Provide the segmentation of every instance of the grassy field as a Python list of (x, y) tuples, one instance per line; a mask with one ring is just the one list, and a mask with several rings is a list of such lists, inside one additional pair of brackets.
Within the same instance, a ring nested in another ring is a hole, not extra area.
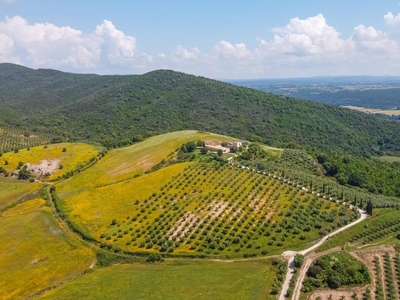
[(279, 157), (277, 158), (281, 157), (284, 151), (283, 149), (279, 148), (277, 148), (265, 145), (262, 145), (262, 148), (269, 152), (273, 157)]
[(104, 299), (105, 294), (107, 299), (226, 299), (275, 299), (276, 297), (269, 294), (277, 269), (272, 265), (270, 260), (258, 260), (232, 263), (220, 262), (188, 261), (165, 263), (158, 265), (121, 265), (99, 270), (73, 281), (41, 297), (40, 299)]
[[(112, 151), (93, 167), (71, 178), (56, 185), (58, 207), (73, 225), (86, 235), (98, 240), (103, 246), (116, 251), (143, 252), (168, 252), (178, 254), (189, 254), (232, 257), (270, 253), (280, 253), (285, 249), (301, 249), (324, 234), (330, 232), (355, 218), (356, 214), (340, 205), (313, 195), (278, 179), (239, 168), (190, 162), (171, 165), (155, 172), (136, 177), (134, 175), (145, 170), (140, 162), (146, 161), (147, 168), (163, 159), (160, 150), (166, 156), (179, 147), (179, 143), (200, 137), (189, 131), (189, 138), (172, 145), (170, 140), (175, 140), (177, 133), (150, 139), (155, 141), (145, 142), (123, 149)], [(156, 158), (149, 155), (149, 149), (156, 148)], [(113, 183), (116, 179), (121, 182)], [(113, 172), (106, 171), (113, 168)]]
[(400, 245), (400, 240), (396, 237), (400, 232), (400, 210), (390, 209), (374, 209), (373, 216), (368, 218), (364, 221), (333, 237), (320, 247), (317, 251), (323, 251), (338, 246), (342, 246), (349, 242), (350, 242), (350, 246), (357, 248), (364, 248), (369, 246), (390, 245)]
[(382, 156), (378, 158), (378, 159), (382, 161), (391, 163), (396, 162), (400, 162), (400, 157), (392, 156)]
[(360, 111), (365, 113), (376, 114), (382, 114), (392, 116), (392, 115), (399, 116), (400, 114), (400, 110), (385, 110), (368, 108), (355, 106), (344, 106), (342, 107), (348, 108), (354, 110)]
[(19, 181), (13, 178), (7, 178), (0, 176), (0, 209), (4, 208), (4, 207), (17, 201), (21, 198), (30, 193), (38, 189), (42, 185), (39, 183), (31, 183), (24, 181)]
[(46, 200), (40, 199), (35, 199), (20, 204), (4, 213), (0, 218), (0, 299), (24, 299), (47, 288), (54, 286), (73, 278), (89, 268), (95, 257), (94, 253), (86, 248), (79, 242), (68, 237), (54, 219), (48, 207), (43, 206)]
[[(18, 153), (10, 152), (4, 154), (0, 159), (0, 165), (9, 172), (16, 170), (20, 161), (24, 164), (38, 165), (41, 161), (46, 160), (50, 161), (57, 160), (59, 165), (63, 165), (61, 170), (58, 166), (54, 172), (48, 179), (54, 179), (76, 169), (78, 165), (83, 165), (98, 154), (99, 148), (91, 145), (80, 143), (60, 143), (58, 144), (52, 144), (45, 146), (41, 146), (30, 148), (30, 150), (24, 149), (19, 150)], [(63, 148), (65, 148), (66, 152), (63, 152)]]
[(165, 159), (183, 144), (189, 141), (205, 140), (214, 141), (234, 141), (235, 139), (231, 137), (223, 136), (207, 133), (200, 133), (196, 131), (179, 131), (153, 137), (129, 147), (114, 149), (108, 152), (94, 167), (87, 170), (83, 173), (73, 177), (67, 184), (62, 184), (63, 188), (70, 189), (75, 189), (82, 186), (89, 188), (102, 186), (130, 179), (138, 175), (142, 174), (153, 166)]

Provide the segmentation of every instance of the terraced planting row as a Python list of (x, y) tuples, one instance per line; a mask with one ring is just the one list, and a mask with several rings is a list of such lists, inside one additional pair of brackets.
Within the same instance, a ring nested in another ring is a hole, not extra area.
[(398, 297), (400, 300), (400, 254), (397, 254), (394, 258), (394, 269), (395, 275), (397, 279), (397, 281), (395, 282), (397, 285)]
[(368, 244), (387, 236), (391, 235), (395, 236), (400, 230), (400, 226), (398, 216), (394, 216), (389, 219), (380, 219), (376, 221), (380, 222), (368, 230), (365, 230), (356, 235), (348, 241), (357, 245), (363, 245)]
[(381, 269), (380, 261), (378, 256), (376, 256), (373, 261), (374, 266), (375, 280), (375, 299), (377, 300), (381, 300), (385, 299), (384, 295), (383, 282), (383, 277)]
[(391, 300), (393, 300), (398, 299), (396, 289), (395, 291), (393, 272), (393, 265), (389, 253), (385, 253), (384, 258), (384, 267), (385, 279), (386, 299)]
[(399, 286), (400, 288), (400, 259), (398, 254), (396, 255), (387, 252), (383, 255), (376, 255), (373, 260), (373, 269), (375, 280), (375, 292), (374, 290), (376, 300), (395, 300), (399, 299), (400, 293)]
[(0, 153), (3, 153), (36, 146), (46, 144), (50, 142), (49, 138), (44, 136), (40, 134), (32, 134), (15, 129), (10, 129), (0, 128)]
[(111, 219), (107, 230), (99, 236), (103, 246), (116, 251), (153, 251), (215, 255), (222, 254), (251, 256), (273, 252), (279, 252), (283, 249), (300, 248), (312, 240), (348, 223), (357, 218), (357, 212), (346, 207), (306, 192), (296, 185), (287, 184), (275, 178), (247, 170), (230, 167), (214, 167), (207, 165), (197, 165), (189, 167), (147, 198), (143, 199), (132, 199), (132, 212), (123, 219)]

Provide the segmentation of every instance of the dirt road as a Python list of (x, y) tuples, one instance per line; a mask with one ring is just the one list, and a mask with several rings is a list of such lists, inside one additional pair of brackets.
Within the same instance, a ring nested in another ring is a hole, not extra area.
[[(291, 280), (293, 276), (294, 272), (294, 258), (296, 254), (306, 255), (307, 253), (311, 252), (319, 247), (327, 240), (331, 237), (359, 223), (366, 219), (369, 215), (364, 211), (358, 209), (359, 213), (361, 214), (360, 218), (353, 222), (329, 234), (322, 238), (319, 242), (308, 248), (299, 252), (289, 251), (284, 252), (283, 254), (288, 260), (288, 268), (284, 283), (283, 282), (281, 293), (278, 300), (284, 300)], [(292, 300), (297, 300), (300, 298), (300, 294), (303, 281), (307, 270), (309, 265), (311, 264), (312, 260), (310, 262), (306, 260), (301, 269), (300, 274), (295, 286), (293, 295)]]

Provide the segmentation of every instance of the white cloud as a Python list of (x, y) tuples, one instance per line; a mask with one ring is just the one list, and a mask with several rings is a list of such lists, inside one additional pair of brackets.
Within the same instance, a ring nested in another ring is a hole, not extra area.
[(89, 34), (67, 26), (60, 27), (50, 23), (41, 23), (31, 24), (21, 17), (6, 18), (0, 24), (0, 61), (16, 62), (33, 67), (48, 67), (71, 71), (106, 73), (140, 73), (161, 68), (168, 68), (195, 74), (219, 78), (272, 77), (286, 77), (326, 75), (375, 74), (395, 74), (399, 68), (400, 54), (398, 41), (395, 34), (400, 26), (400, 14), (396, 16), (389, 12), (384, 17), (384, 22), (389, 27), (388, 32), (380, 31), (371, 26), (357, 25), (350, 36), (345, 37), (326, 21), (324, 16), (320, 14), (305, 19), (293, 18), (285, 26), (272, 29), (272, 39), (258, 38), (258, 45), (251, 50), (245, 43), (232, 43), (226, 40), (216, 43), (214, 47), (202, 51), (197, 47), (188, 48), (178, 44), (170, 54), (160, 53), (153, 56), (145, 52), (137, 52), (137, 39), (116, 28), (111, 21), (105, 20)]
[(95, 33), (97, 35), (103, 39), (102, 45), (102, 49), (107, 53), (107, 57), (110, 63), (124, 63), (133, 59), (134, 55), (134, 51), (136, 47), (136, 39), (130, 36), (126, 36), (122, 31), (116, 29), (112, 22), (104, 20), (102, 24), (97, 27)]
[(5, 62), (20, 63), (18, 58), (14, 57), (13, 53), (14, 49), (14, 44), (13, 40), (3, 33), (0, 33), (0, 62)]
[(233, 59), (237, 60), (240, 59), (244, 59), (250, 55), (250, 51), (247, 49), (246, 45), (242, 43), (234, 45), (226, 41), (220, 41), (214, 48), (214, 53), (218, 56), (225, 59)]
[(396, 42), (388, 38), (388, 36), (384, 32), (377, 30), (371, 26), (367, 27), (363, 25), (358, 25), (354, 30), (353, 34), (351, 38), (358, 51), (362, 53), (374, 52), (378, 54), (394, 54), (398, 53), (398, 47)]
[[(60, 27), (50, 23), (37, 23), (32, 25), (26, 20), (19, 16), (16, 16), (12, 18), (6, 17), (4, 21), (0, 22), (0, 33), (12, 42), (13, 55), (19, 57), (19, 61), (24, 64), (34, 67), (66, 68), (91, 71), (112, 69), (112, 66), (124, 66), (134, 65), (137, 58), (140, 63), (144, 58), (148, 63), (152, 62), (151, 56), (145, 54), (135, 57), (136, 40), (134, 37), (126, 35), (115, 27), (113, 23), (105, 19), (102, 24), (98, 25), (93, 33), (86, 34), (79, 30), (74, 29), (68, 26)], [(1, 49), (1, 53), (6, 50)]]
[(345, 42), (339, 37), (340, 33), (326, 23), (326, 20), (322, 14), (318, 14), (317, 16), (308, 18), (304, 20), (297, 18), (291, 19), (288, 25), (282, 28), (276, 28), (271, 31), (277, 33), (274, 37), (272, 44), (277, 51), (284, 52), (288, 52), (297, 55), (318, 54), (328, 52), (335, 52), (343, 50)]
[(392, 12), (388, 12), (384, 17), (384, 20), (386, 24), (387, 25), (395, 27), (400, 27), (400, 13), (396, 16), (394, 16)]
[(186, 61), (195, 60), (199, 58), (201, 54), (200, 50), (196, 47), (192, 48), (192, 50), (189, 50), (185, 49), (182, 45), (178, 45), (172, 55), (172, 60), (175, 61), (180, 61), (184, 62)]

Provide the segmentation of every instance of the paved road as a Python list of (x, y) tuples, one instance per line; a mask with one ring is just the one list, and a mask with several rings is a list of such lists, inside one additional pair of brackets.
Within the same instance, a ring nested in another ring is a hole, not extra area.
[[(329, 234), (322, 238), (319, 242), (308, 248), (299, 252), (289, 251), (284, 252), (283, 254), (288, 260), (288, 268), (284, 283), (283, 282), (281, 293), (278, 300), (284, 300), (287, 291), (289, 287), (290, 281), (292, 279), (294, 272), (294, 258), (296, 254), (306, 255), (308, 253), (318, 248), (327, 240), (331, 237), (359, 223), (366, 219), (369, 215), (364, 211), (357, 209), (361, 215), (361, 217), (355, 221)], [(295, 293), (293, 295), (292, 300), (298, 300), (300, 296), (300, 293), (303, 280), (302, 280), (298, 280), (294, 289)], [(306, 265), (308, 262), (307, 260), (299, 275), (303, 275), (303, 279), (306, 273), (303, 269), (307, 270)]]

